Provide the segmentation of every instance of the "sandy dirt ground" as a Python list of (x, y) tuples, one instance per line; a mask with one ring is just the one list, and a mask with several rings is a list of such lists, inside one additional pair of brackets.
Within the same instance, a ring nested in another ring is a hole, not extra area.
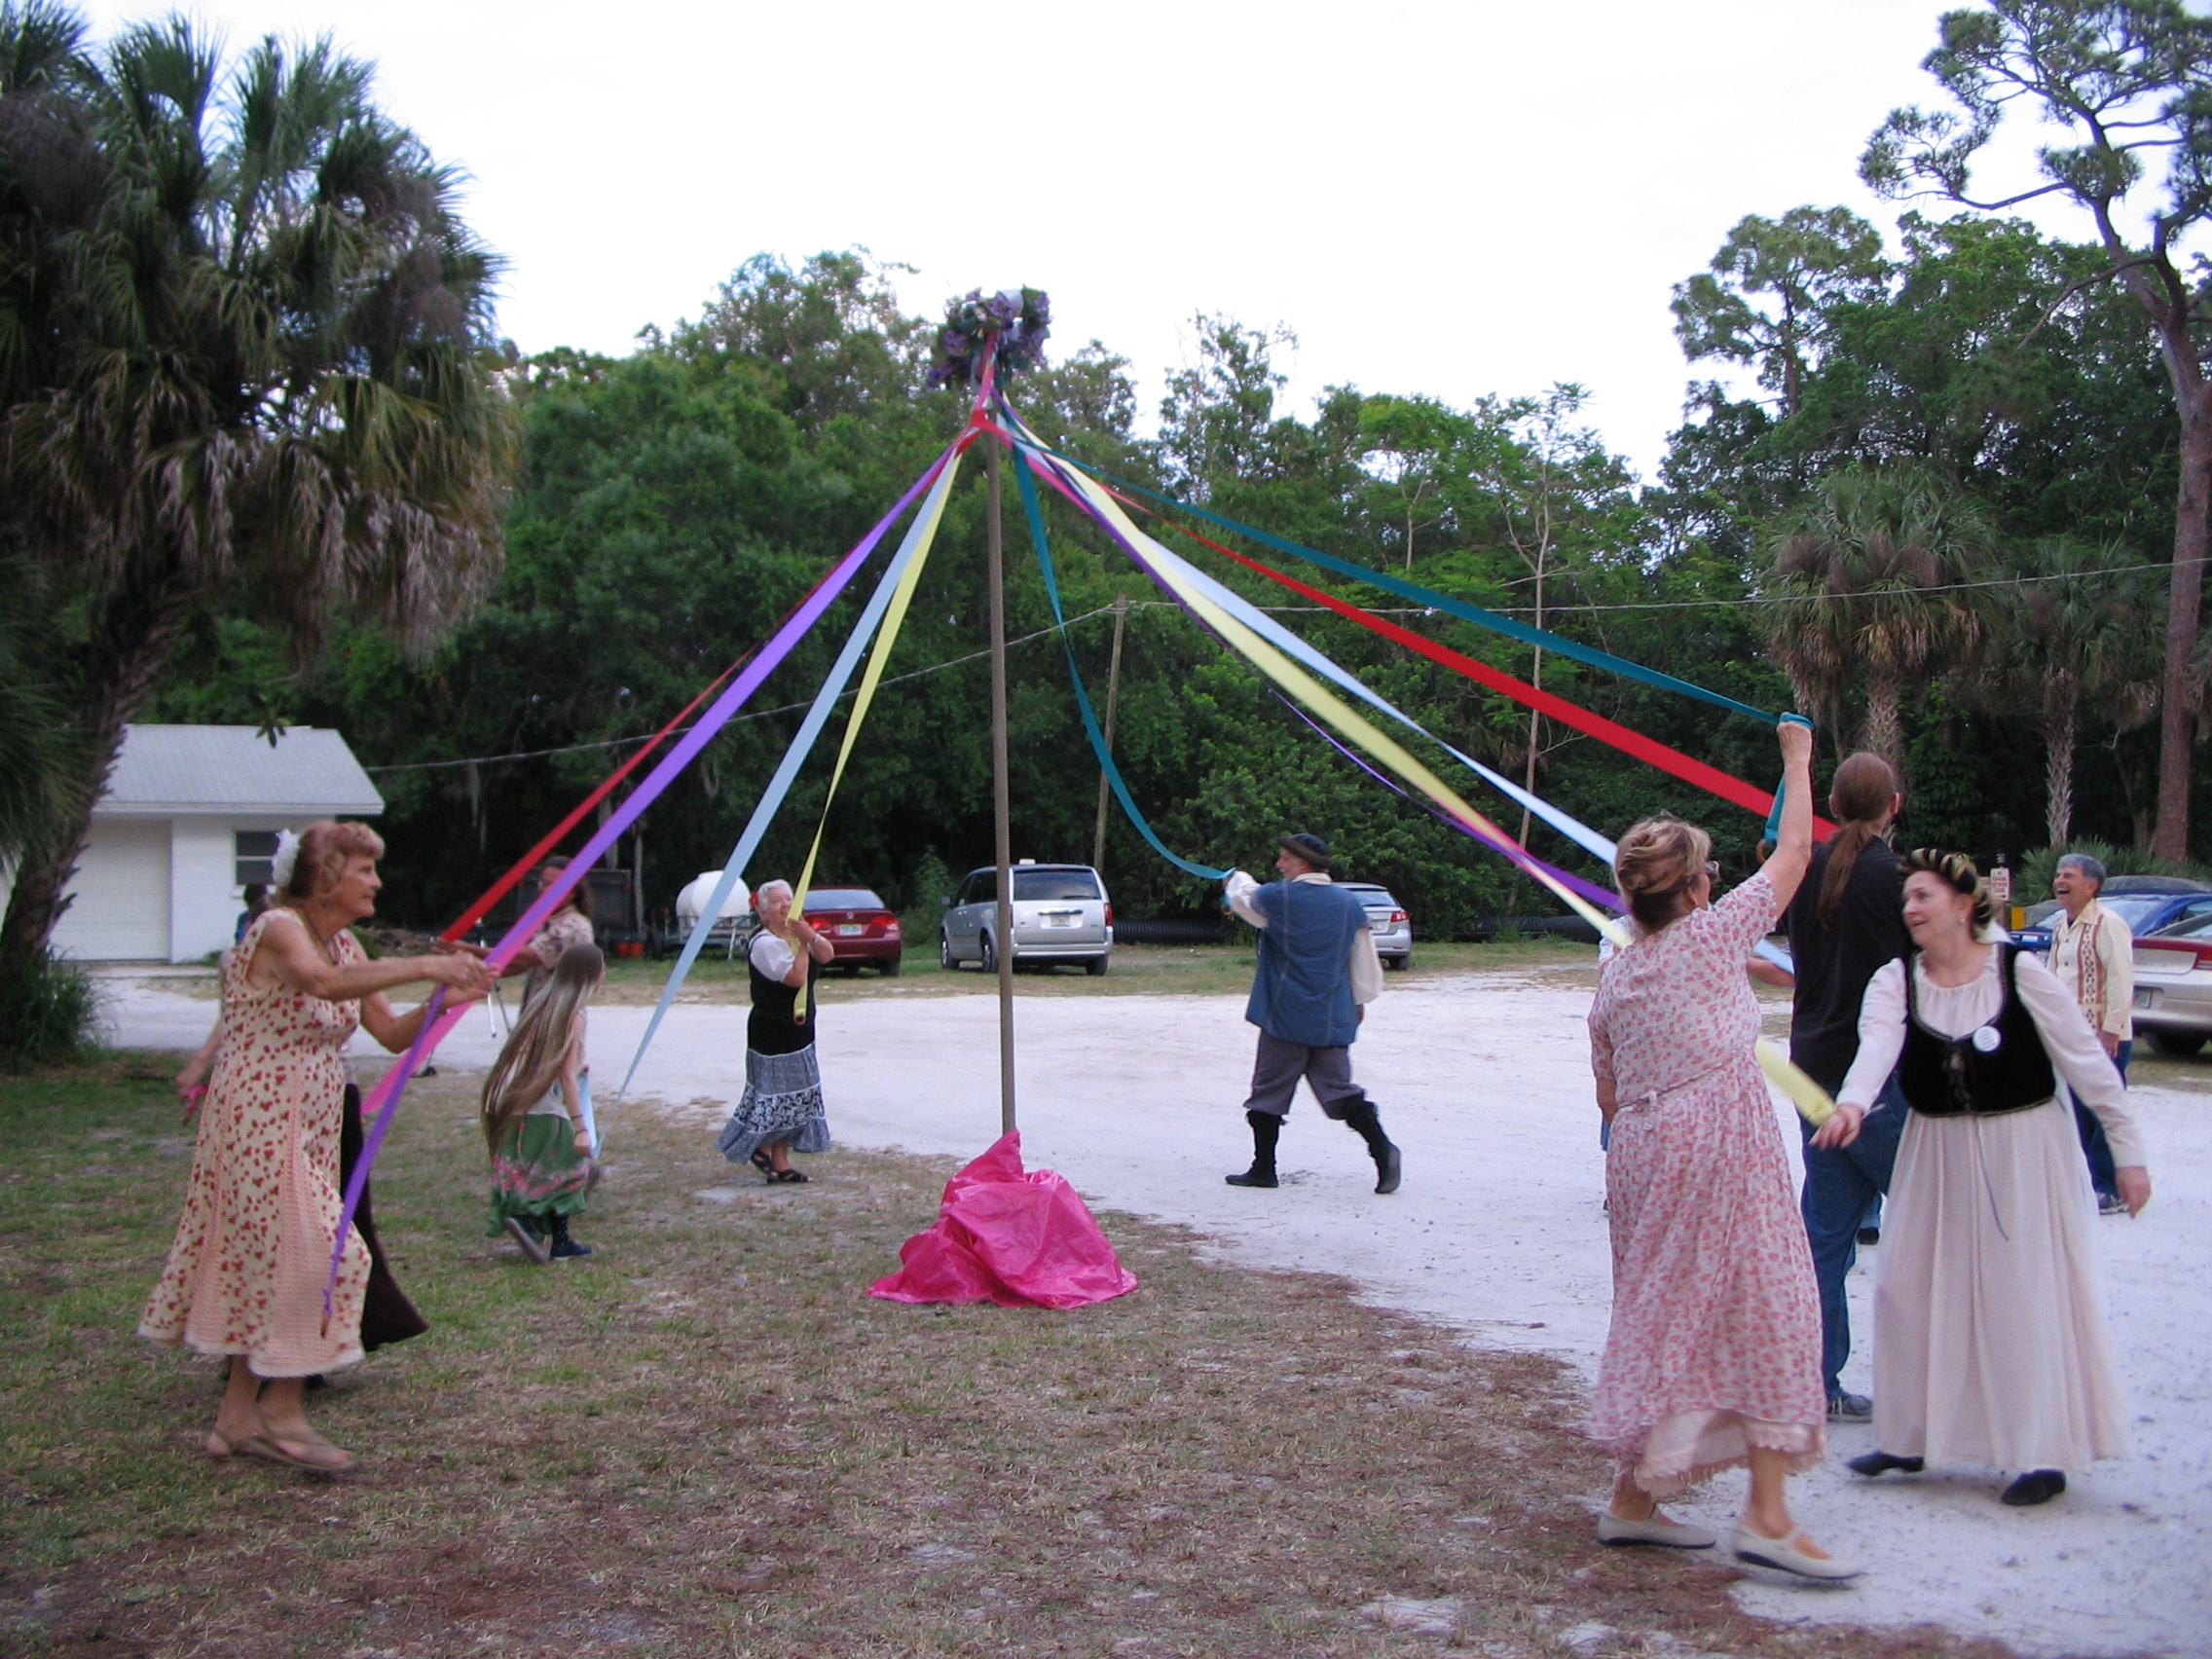
[[(1473, 976), (1389, 988), (1355, 1048), (1355, 1069), (1407, 1156), (1403, 1190), (1379, 1198), (1359, 1141), (1301, 1098), (1282, 1139), (1283, 1188), (1250, 1193), (1222, 1184), (1250, 1155), (1240, 1110), (1253, 1046), (1236, 997), (1023, 998), (1016, 1009), (1022, 1126), (1030, 1164), (1060, 1169), (1095, 1203), (1195, 1228), (1236, 1263), (1345, 1274), (1377, 1303), (1432, 1318), (1479, 1342), (1555, 1352), (1591, 1374), (1605, 1336), (1610, 1273), (1583, 1022), (1589, 991), (1543, 976)], [(2041, 1655), (2212, 1655), (2212, 1585), (2198, 1567), (2200, 1534), (2212, 1522), (2212, 1290), (2204, 1251), (2212, 1233), (2212, 1097), (2144, 1088), (2135, 1096), (2150, 1138), (2157, 1198), (2142, 1219), (2100, 1222), (2117, 1341), (2136, 1420), (2135, 1456), (2095, 1469), (2051, 1506), (2020, 1512), (1997, 1505), (1995, 1471), (1963, 1468), (1870, 1484), (1847, 1474), (1841, 1460), (1872, 1446), (1869, 1428), (1837, 1427), (1826, 1465), (1796, 1483), (1792, 1502), (1817, 1535), (1868, 1567), (1855, 1586), (1813, 1592), (1746, 1581), (1738, 1593), (1749, 1609), (1776, 1619), (1941, 1623)], [(984, 994), (840, 1003), (830, 981), (820, 1038), (831, 1128), (845, 1144), (958, 1156), (980, 1152), (999, 1132), (995, 1000)], [(592, 1039), (610, 1179), (619, 1179), (622, 1112), (646, 1108), (694, 1113), (709, 1133), (743, 1087), (743, 1009), (682, 1005), (671, 1013), (628, 1105), (606, 1100), (628, 1064), (647, 1010), (610, 1007), (593, 1014)], [(111, 981), (114, 1038), (129, 1047), (190, 1048), (205, 1034), (213, 1008), (158, 979)], [(497, 1050), (489, 1019), (472, 1014), (438, 1055), (440, 1067), (484, 1067)], [(1865, 1392), (1874, 1249), (1851, 1285), (1859, 1343), (1845, 1384)], [(1715, 1525), (1731, 1519), (1741, 1477), (1726, 1477), (1684, 1508)]]

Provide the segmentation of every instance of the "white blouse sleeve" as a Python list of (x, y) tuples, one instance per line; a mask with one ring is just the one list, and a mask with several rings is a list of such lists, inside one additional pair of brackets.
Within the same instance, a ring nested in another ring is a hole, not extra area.
[(1836, 1097), (1839, 1103), (1870, 1110), (1897, 1066), (1906, 1033), (1904, 960), (1893, 959), (1874, 974), (1864, 994), (1860, 1017), (1858, 1053)]
[(796, 959), (795, 952), (790, 943), (763, 929), (756, 938), (749, 951), (750, 962), (765, 977), (781, 982), (789, 976)]
[(2141, 1137), (2127, 1106), (2125, 1088), (2113, 1061), (2075, 997), (2038, 957), (2023, 950), (2015, 960), (2014, 986), (2033, 1018), (2053, 1067), (2082, 1101), (2092, 1109), (2104, 1126), (2117, 1167), (2146, 1164)]
[(1240, 869), (1231, 871), (1225, 882), (1225, 900), (1235, 913), (1256, 929), (1265, 929), (1270, 925), (1267, 915), (1252, 903), (1252, 896), (1260, 885), (1254, 877)]

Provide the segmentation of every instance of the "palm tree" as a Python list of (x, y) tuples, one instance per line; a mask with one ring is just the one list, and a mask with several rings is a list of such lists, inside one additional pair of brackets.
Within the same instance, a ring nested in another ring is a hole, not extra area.
[(1864, 697), (1862, 743), (1902, 768), (1901, 697), (1926, 680), (1935, 664), (1958, 667), (1980, 645), (1981, 618), (1957, 588), (1979, 571), (1990, 540), (1987, 523), (1973, 501), (1923, 469), (1852, 466), (1825, 476), (1770, 534), (1769, 632), (1773, 655), (1791, 681), (1802, 708), (1837, 729), (1855, 694)]
[(48, 940), (125, 726), (156, 687), (192, 610), (217, 601), (286, 625), (304, 655), (340, 616), (380, 622), (419, 646), (468, 606), (498, 568), (499, 505), (514, 452), (514, 425), (492, 345), (490, 304), (497, 266), (454, 214), (456, 177), (372, 103), (369, 68), (329, 47), (264, 41), (229, 64), (197, 25), (179, 18), (130, 27), (94, 52), (80, 17), (49, 0), (0, 0), (0, 466), (5, 466), (7, 529), (68, 600), (67, 626), (51, 629), (50, 676), (62, 699), (79, 797), (30, 840), (0, 931), (0, 978), (26, 971)]
[(2157, 572), (2122, 546), (2052, 536), (2030, 543), (2013, 558), (2015, 583), (1993, 591), (2000, 597), (1991, 616), (2001, 634), (1981, 687), (1981, 700), (2009, 711), (2024, 706), (2037, 710), (2046, 744), (2046, 828), (2050, 846), (2063, 847), (2071, 836), (2077, 740), (2084, 702), (2120, 731), (2145, 723), (2157, 710), (2161, 668), (2158, 634), (2153, 625), (2158, 599)]

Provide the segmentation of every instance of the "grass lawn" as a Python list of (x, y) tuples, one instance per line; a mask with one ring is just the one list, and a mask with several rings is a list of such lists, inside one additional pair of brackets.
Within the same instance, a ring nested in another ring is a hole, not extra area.
[(377, 1174), (377, 1212), (401, 1279), (434, 1322), (429, 1335), (375, 1356), (310, 1402), (319, 1427), (365, 1458), (359, 1474), (333, 1481), (199, 1453), (217, 1397), (214, 1364), (141, 1343), (130, 1332), (167, 1246), (190, 1153), (160, 1056), (0, 1081), (0, 1653), (233, 1658), (480, 1654), (872, 1659), (913, 1655), (1393, 1655), (1453, 1648), (1493, 1656), (1685, 1652), (1822, 1659), (2000, 1652), (1938, 1635), (1764, 1626), (1736, 1612), (1719, 1565), (1595, 1548), (1585, 1502), (1606, 1471), (1575, 1431), (1580, 1401), (1558, 1366), (1536, 1356), (1470, 1351), (1437, 1329), (1355, 1304), (1342, 1281), (1209, 1266), (1191, 1236), (1112, 1214), (1101, 1218), (1143, 1286), (1122, 1301), (1077, 1312), (903, 1308), (863, 1294), (934, 1212), (944, 1164), (839, 1152), (808, 1161), (815, 1184), (769, 1190), (721, 1161), (700, 1131), (631, 1113), (581, 1237), (599, 1247), (591, 1260), (539, 1270), (482, 1232), (482, 1163), (468, 1079), (418, 1083)]

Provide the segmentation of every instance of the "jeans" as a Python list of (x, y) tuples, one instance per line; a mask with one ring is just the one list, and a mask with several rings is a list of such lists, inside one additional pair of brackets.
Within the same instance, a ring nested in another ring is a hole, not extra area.
[[(2102, 1124), (2095, 1114), (2068, 1089), (2067, 1094), (2075, 1116), (2078, 1131), (2088, 1164), (2094, 1189), (2100, 1198), (2117, 1198), (2118, 1190), (2115, 1162)], [(2124, 1085), (2133, 1046), (2132, 1039), (2120, 1044), (2114, 1060)]]
[(1840, 1373), (1851, 1352), (1851, 1339), (1845, 1280), (1856, 1260), (1858, 1231), (1870, 1203), (1888, 1191), (1907, 1108), (1894, 1077), (1887, 1085), (1851, 1145), (1827, 1150), (1811, 1145), (1813, 1126), (1799, 1120), (1805, 1139), (1802, 1210), (1819, 1288), (1823, 1324), (1823, 1373), (1829, 1399), (1840, 1393)]

